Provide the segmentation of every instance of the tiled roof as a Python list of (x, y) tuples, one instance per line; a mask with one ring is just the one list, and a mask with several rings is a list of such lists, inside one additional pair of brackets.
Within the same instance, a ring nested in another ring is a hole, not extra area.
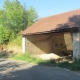
[(32, 25), (26, 29), (20, 34), (24, 35), (35, 34), (39, 33), (43, 33), (57, 30), (66, 29), (77, 27), (80, 25), (80, 9), (79, 9), (77, 10), (76, 10), (64, 13), (52, 16), (44, 18), (41, 19), (36, 22)]

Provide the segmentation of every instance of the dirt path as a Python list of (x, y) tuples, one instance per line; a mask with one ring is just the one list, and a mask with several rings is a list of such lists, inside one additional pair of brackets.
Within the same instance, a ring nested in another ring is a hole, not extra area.
[(0, 59), (0, 80), (80, 80), (80, 73), (75, 72), (67, 70), (68, 69), (56, 68), (57, 67), (53, 68), (54, 67), (41, 66), (33, 64), (23, 62), (17, 61), (12, 60)]

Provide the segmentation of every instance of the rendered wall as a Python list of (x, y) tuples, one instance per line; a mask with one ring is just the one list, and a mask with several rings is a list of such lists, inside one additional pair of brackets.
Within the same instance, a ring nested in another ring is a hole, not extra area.
[(78, 33), (73, 33), (73, 58), (80, 58), (80, 32), (76, 32)]
[(45, 35), (38, 35), (26, 36), (27, 41), (26, 42), (26, 51), (29, 51), (27, 52), (34, 54), (38, 54), (49, 53), (53, 52), (51, 50), (51, 37), (53, 37), (49, 34)]
[(22, 40), (22, 52), (25, 53), (26, 51), (26, 39), (23, 35)]
[(71, 33), (52, 33), (48, 34), (44, 34), (38, 35), (26, 36), (26, 51), (27, 51), (32, 54), (41, 54), (48, 53), (52, 53), (56, 54), (60, 56), (64, 55), (71, 54), (73, 49), (72, 42), (72, 37)]

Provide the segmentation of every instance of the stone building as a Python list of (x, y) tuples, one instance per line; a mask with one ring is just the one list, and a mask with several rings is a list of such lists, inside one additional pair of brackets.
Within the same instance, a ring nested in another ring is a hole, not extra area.
[(80, 9), (79, 9), (77, 10), (76, 10), (60, 14), (44, 18), (43, 18), (39, 20), (29, 27), (22, 32), (21, 35), (23, 36), (22, 41), (22, 51), (24, 52), (28, 51), (31, 54), (39, 55), (42, 54), (49, 54), (51, 53), (61, 57), (61, 56), (65, 56), (72, 55), (74, 59), (75, 57), (78, 58), (80, 57)]

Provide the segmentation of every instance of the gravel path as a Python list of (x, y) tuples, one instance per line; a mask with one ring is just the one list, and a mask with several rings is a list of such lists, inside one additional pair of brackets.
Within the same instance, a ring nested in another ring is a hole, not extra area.
[(19, 61), (10, 60), (4, 59), (0, 59), (0, 80), (80, 80), (80, 73), (75, 72), (67, 70), (68, 69), (64, 69), (56, 67), (53, 68), (53, 67), (42, 66), (29, 63), (27, 63)]

